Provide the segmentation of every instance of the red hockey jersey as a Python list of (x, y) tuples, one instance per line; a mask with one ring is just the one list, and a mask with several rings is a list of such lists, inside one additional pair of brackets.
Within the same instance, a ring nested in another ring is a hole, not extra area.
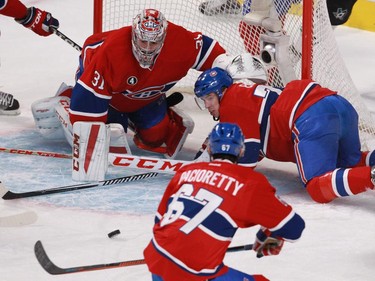
[(145, 258), (150, 271), (155, 274), (162, 276), (164, 281), (196, 281), (206, 280), (225, 273), (228, 268), (222, 263), (225, 253), (237, 229), (254, 226), (260, 224), (274, 231), (281, 231), (286, 239), (294, 240), (300, 236), (301, 228), (294, 226), (294, 219), (297, 215), (288, 204), (281, 202), (275, 195), (275, 190), (268, 182), (265, 177), (249, 168), (222, 161), (214, 161), (212, 162), (201, 162), (184, 166), (178, 171), (169, 184), (157, 210), (156, 223), (153, 230), (153, 239), (144, 251)]
[(132, 52), (131, 33), (131, 27), (127, 26), (117, 30), (91, 36), (86, 41), (81, 55), (83, 72), (78, 73), (79, 78), (73, 90), (70, 111), (70, 115), (72, 123), (79, 120), (96, 121), (105, 121), (109, 104), (118, 111), (128, 113), (133, 112), (152, 102), (170, 89), (182, 78), (187, 74), (190, 69), (205, 70), (211, 67), (213, 62), (218, 55), (225, 53), (224, 49), (214, 40), (197, 32), (191, 32), (180, 26), (168, 22), (167, 35), (163, 46), (152, 69), (145, 69), (141, 67)]
[[(245, 137), (246, 148), (245, 155), (246, 159), (242, 159), (242, 162), (252, 164), (254, 167), (260, 154), (274, 160), (289, 162), (295, 162), (294, 151), (292, 137), (292, 131), (295, 120), (309, 107), (316, 102), (326, 96), (336, 94), (336, 92), (322, 87), (318, 84), (310, 80), (296, 80), (287, 84), (283, 90), (275, 88), (256, 84), (251, 85), (239, 84), (234, 84), (227, 89), (220, 103), (220, 122), (226, 122), (237, 123), (241, 128)], [(253, 146), (247, 144), (253, 142)]]

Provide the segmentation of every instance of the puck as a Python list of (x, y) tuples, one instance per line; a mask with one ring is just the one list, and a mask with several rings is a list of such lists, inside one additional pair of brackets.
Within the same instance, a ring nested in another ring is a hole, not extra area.
[(115, 236), (120, 234), (120, 230), (118, 229), (113, 231), (109, 233), (108, 232), (108, 237), (111, 238)]

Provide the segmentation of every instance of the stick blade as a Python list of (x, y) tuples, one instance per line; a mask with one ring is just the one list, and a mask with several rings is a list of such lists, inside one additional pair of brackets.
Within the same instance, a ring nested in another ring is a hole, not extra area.
[(53, 263), (49, 258), (40, 240), (38, 240), (35, 244), (34, 248), (34, 252), (37, 259), (40, 264), (45, 271), (52, 275), (56, 275), (68, 273), (61, 268), (60, 268)]
[(3, 199), (4, 197), (9, 191), (1, 181), (0, 184), (0, 194)]

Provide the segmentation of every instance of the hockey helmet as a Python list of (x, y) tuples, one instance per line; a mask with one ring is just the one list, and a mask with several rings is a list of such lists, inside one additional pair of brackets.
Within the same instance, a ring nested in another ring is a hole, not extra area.
[(227, 71), (217, 67), (215, 67), (201, 73), (198, 78), (195, 84), (194, 89), (195, 94), (197, 98), (201, 98), (211, 93), (215, 93), (218, 96), (219, 100), (223, 97), (223, 90), (227, 88), (233, 84), (233, 80)]
[(220, 154), (225, 154), (232, 155), (236, 157), (241, 157), (244, 152), (245, 147), (244, 142), (244, 136), (241, 129), (237, 124), (221, 122), (214, 126), (212, 131), (209, 136), (209, 151), (211, 155)]
[(132, 32), (132, 48), (133, 54), (139, 63), (142, 68), (152, 68), (155, 61), (163, 46), (166, 35), (168, 23), (163, 14), (157, 10), (153, 9), (145, 9), (133, 19)]

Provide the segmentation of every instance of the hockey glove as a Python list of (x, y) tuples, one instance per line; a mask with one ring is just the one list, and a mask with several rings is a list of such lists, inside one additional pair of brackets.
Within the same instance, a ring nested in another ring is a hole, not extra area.
[(34, 7), (31, 7), (26, 10), (28, 11), (26, 17), (21, 19), (15, 19), (17, 22), (25, 26), (25, 27), (30, 29), (36, 33), (41, 36), (48, 36), (53, 33), (53, 32), (52, 28), (57, 29), (59, 26), (59, 21), (53, 17), (50, 13), (46, 12)]
[(208, 144), (209, 139), (208, 136), (202, 144), (201, 147), (197, 153), (196, 154), (194, 158), (194, 160), (198, 159), (206, 149)]
[(257, 233), (256, 236), (256, 240), (253, 246), (253, 250), (257, 253), (257, 257), (260, 258), (264, 256), (274, 255), (278, 255), (283, 247), (284, 241), (284, 239), (271, 237), (271, 233), (272, 234), (269, 230), (265, 228), (261, 228)]

